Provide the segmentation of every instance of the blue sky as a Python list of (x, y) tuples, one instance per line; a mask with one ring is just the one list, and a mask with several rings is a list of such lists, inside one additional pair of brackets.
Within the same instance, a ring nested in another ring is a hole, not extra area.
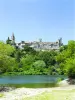
[(1, 40), (5, 41), (9, 35), (10, 38), (12, 34), (12, 32), (14, 32), (16, 39), (17, 42), (20, 42), (21, 40), (28, 41), (35, 41), (39, 39), (40, 38), (42, 38), (43, 41), (57, 41), (58, 38), (62, 37), (64, 45), (65, 44), (69, 41), (67, 40), (74, 40), (75, 38), (75, 21), (74, 17), (75, 13), (75, 9), (74, 7), (75, 3), (74, 0), (0, 0), (0, 40)]

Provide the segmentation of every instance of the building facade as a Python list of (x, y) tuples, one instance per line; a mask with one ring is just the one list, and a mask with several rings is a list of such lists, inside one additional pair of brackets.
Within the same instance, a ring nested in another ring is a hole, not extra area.
[[(62, 40), (62, 38), (59, 39), (55, 42), (43, 42), (42, 39), (39, 39), (39, 41), (35, 41), (31, 42), (22, 41), (19, 43), (15, 43), (17, 47), (23, 49), (24, 46), (27, 45), (33, 48), (37, 51), (42, 50), (42, 51), (49, 50), (59, 50), (59, 48), (63, 45)], [(11, 40), (12, 43), (16, 42), (15, 41), (15, 37), (13, 33)]]

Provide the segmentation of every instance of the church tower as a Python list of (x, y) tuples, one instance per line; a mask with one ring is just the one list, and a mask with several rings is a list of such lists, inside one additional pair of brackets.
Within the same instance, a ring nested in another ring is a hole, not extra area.
[(63, 45), (62, 40), (62, 38), (61, 38), (57, 41), (59, 41), (59, 47)]
[(13, 32), (11, 37), (12, 45), (16, 44), (15, 43), (15, 37)]

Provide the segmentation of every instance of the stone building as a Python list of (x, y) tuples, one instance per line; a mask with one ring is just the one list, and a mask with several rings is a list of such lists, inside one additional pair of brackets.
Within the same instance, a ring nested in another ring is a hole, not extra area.
[(59, 40), (55, 42), (50, 42), (36, 41), (30, 42), (22, 41), (16, 45), (20, 48), (23, 48), (25, 44), (26, 45), (27, 45), (33, 48), (38, 51), (41, 50), (43, 51), (48, 50), (59, 50), (59, 48), (63, 45), (62, 40), (62, 38), (59, 38), (61, 39), (57, 39)]
[(13, 45), (16, 44), (16, 46), (22, 49), (23, 49), (24, 46), (27, 45), (33, 48), (38, 51), (41, 50), (43, 51), (48, 50), (59, 50), (59, 48), (63, 45), (62, 40), (62, 38), (59, 39), (55, 42), (43, 42), (42, 39), (39, 39), (39, 41), (35, 41), (31, 42), (22, 41), (19, 43), (15, 43), (15, 37), (13, 33), (12, 35), (11, 42)]

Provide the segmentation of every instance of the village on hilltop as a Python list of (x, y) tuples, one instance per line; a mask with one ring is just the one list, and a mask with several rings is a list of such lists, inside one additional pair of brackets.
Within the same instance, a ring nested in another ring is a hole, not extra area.
[(35, 41), (31, 42), (21, 41), (20, 43), (16, 43), (15, 40), (14, 32), (11, 37), (11, 40), (8, 36), (8, 40), (6, 41), (8, 41), (14, 46), (16, 46), (21, 49), (26, 45), (30, 46), (31, 47), (37, 51), (42, 50), (42, 51), (49, 50), (59, 50), (59, 48), (63, 45), (62, 40), (62, 38), (59, 39), (55, 42), (43, 42), (42, 39), (39, 39), (39, 41)]

